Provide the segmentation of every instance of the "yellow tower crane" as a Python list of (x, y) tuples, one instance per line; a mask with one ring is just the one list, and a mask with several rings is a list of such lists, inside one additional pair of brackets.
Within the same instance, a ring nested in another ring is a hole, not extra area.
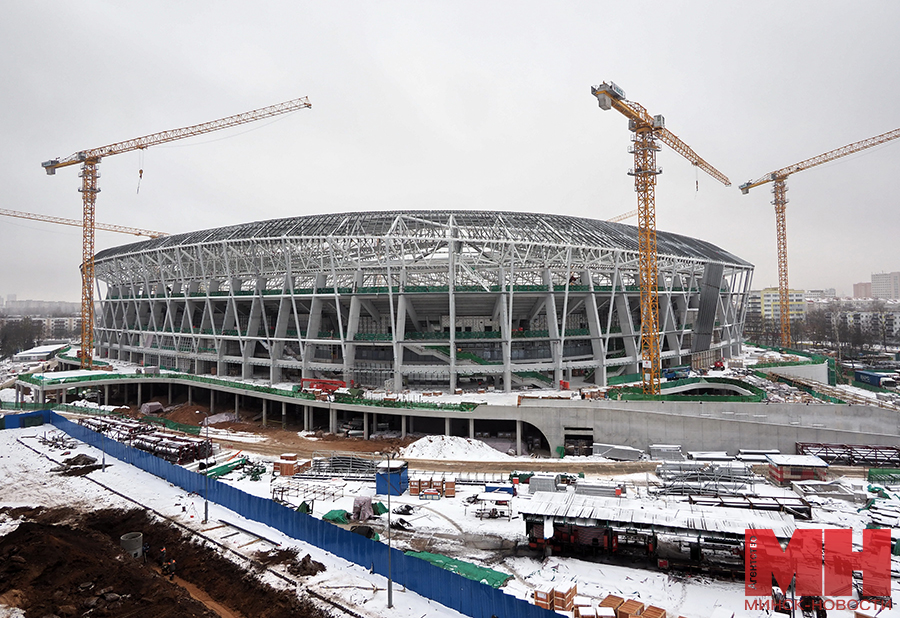
[[(81, 227), (83, 226), (83, 222), (79, 220), (53, 216), (5, 209), (0, 209), (0, 215), (44, 222)], [(168, 233), (112, 224), (107, 224), (96, 222), (94, 225), (96, 230), (100, 230), (153, 238), (168, 236)]]
[(196, 125), (161, 132), (88, 150), (79, 151), (63, 159), (54, 159), (41, 163), (48, 175), (54, 175), (58, 168), (81, 164), (80, 176), (82, 180), (80, 191), (83, 198), (83, 239), (81, 316), (82, 320), (81, 345), (81, 368), (92, 369), (94, 308), (93, 302), (95, 209), (96, 195), (100, 190), (98, 186), (98, 167), (102, 158), (203, 134), (311, 107), (307, 96), (278, 104)]
[(805, 170), (878, 145), (895, 139), (900, 138), (900, 128), (886, 133), (844, 146), (769, 173), (754, 181), (749, 181), (739, 187), (744, 195), (751, 189), (769, 182), (773, 183), (772, 192), (774, 196), (772, 203), (775, 207), (777, 243), (781, 345), (787, 347), (791, 345), (792, 340), (791, 333), (788, 270), (786, 219), (787, 191), (786, 178), (793, 173)]
[(697, 167), (725, 185), (730, 186), (729, 179), (701, 158), (686, 144), (666, 128), (663, 115), (651, 116), (643, 106), (625, 98), (625, 93), (615, 83), (604, 83), (599, 86), (593, 86), (591, 90), (603, 110), (615, 109), (628, 118), (633, 145), (630, 149), (634, 157), (634, 168), (628, 172), (634, 179), (638, 202), (639, 267), (641, 314), (641, 371), (644, 393), (660, 394), (660, 338), (658, 326), (658, 294), (657, 245), (655, 207), (655, 194), (656, 176), (662, 172), (656, 166), (657, 140), (662, 141)]
[(639, 210), (635, 209), (618, 215), (607, 220), (609, 222), (620, 222), (629, 219), (634, 216), (638, 215), (638, 211)]

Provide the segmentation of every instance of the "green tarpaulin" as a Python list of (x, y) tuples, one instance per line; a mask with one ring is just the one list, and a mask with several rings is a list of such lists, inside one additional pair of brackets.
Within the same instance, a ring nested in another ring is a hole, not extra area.
[(323, 516), (324, 520), (334, 523), (347, 524), (349, 523), (348, 512), (342, 509), (336, 509), (330, 511)]
[(382, 502), (378, 502), (373, 505), (373, 511), (375, 515), (381, 515), (388, 512), (387, 508)]
[(404, 552), (408, 555), (422, 559), (427, 561), (434, 565), (458, 574), (469, 579), (489, 585), (497, 589), (514, 576), (490, 569), (482, 567), (463, 561), (451, 558), (444, 555), (425, 552)]

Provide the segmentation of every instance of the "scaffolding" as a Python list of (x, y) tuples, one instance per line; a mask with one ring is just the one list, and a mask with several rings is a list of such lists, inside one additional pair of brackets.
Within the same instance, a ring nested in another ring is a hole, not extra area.
[(892, 467), (900, 467), (900, 446), (879, 446), (826, 443), (818, 443), (796, 442), (796, 449), (798, 455), (813, 455), (818, 457), (829, 464), (841, 464), (853, 466), (867, 466), (879, 468)]

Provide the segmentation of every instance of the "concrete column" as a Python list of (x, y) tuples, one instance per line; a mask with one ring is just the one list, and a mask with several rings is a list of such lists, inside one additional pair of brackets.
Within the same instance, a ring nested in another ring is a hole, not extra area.
[(337, 433), (337, 411), (333, 408), (329, 407), (329, 429), (330, 433)]
[(553, 292), (553, 286), (552, 277), (549, 269), (545, 269), (544, 274), (544, 282), (548, 287), (548, 291), (544, 304), (544, 308), (550, 341), (551, 355), (554, 367), (554, 381), (553, 388), (557, 389), (561, 388), (559, 384), (562, 379), (562, 374), (561, 365), (563, 352), (562, 347), (562, 341), (556, 309), (555, 296)]
[(451, 421), (450, 417), (445, 417), (445, 435), (450, 436), (451, 426), (450, 420)]
[(262, 399), (262, 426), (266, 428), (267, 422), (267, 399)]
[(286, 425), (286, 420), (287, 404), (286, 402), (282, 402), (282, 429), (285, 429)]
[(239, 394), (236, 393), (234, 399), (234, 411), (235, 415), (239, 420)]
[(168, 405), (170, 406), (172, 405), (173, 391), (173, 386), (171, 382), (168, 385)]
[(474, 437), (474, 418), (470, 418), (469, 421), (469, 433), (468, 437), (471, 439), (475, 438)]
[(369, 412), (363, 412), (363, 423), (364, 439), (368, 439), (370, 434), (369, 416)]
[(405, 438), (407, 434), (407, 421), (408, 417), (404, 414), (405, 415), (401, 415), (401, 438)]
[[(310, 309), (307, 328), (307, 339), (316, 339), (321, 326), (323, 306), (322, 297), (316, 292), (310, 302)], [(312, 343), (303, 343), (302, 368), (302, 378), (310, 378), (315, 377), (308, 365), (314, 358), (317, 346)], [(324, 274), (318, 273), (315, 278), (314, 286), (315, 290), (325, 286), (326, 279)]]
[(187, 397), (188, 401), (187, 400), (188, 406), (193, 405), (192, 392), (192, 386), (188, 386), (188, 395)]
[(67, 401), (67, 388), (66, 390), (65, 388), (58, 392), (61, 392), (61, 403), (66, 405)]
[(516, 424), (516, 452), (517, 456), (521, 456), (523, 453), (522, 437), (523, 421), (517, 419)]
[(215, 391), (212, 389), (210, 389), (210, 395), (209, 414), (210, 416), (214, 414), (214, 409)]
[(303, 431), (311, 431), (312, 423), (312, 416), (313, 408), (309, 406), (304, 405), (301, 409), (302, 409), (303, 421)]
[[(512, 339), (509, 318), (509, 309), (507, 305), (507, 295), (502, 291), (498, 299), (499, 306), (498, 319), (500, 323), (502, 352), (503, 356), (503, 373), (502, 375), (504, 392), (508, 393), (512, 391), (511, 353)], [(501, 286), (503, 283), (505, 277), (501, 276)]]
[(583, 271), (581, 275), (581, 285), (589, 285), (589, 292), (586, 299), (585, 308), (589, 330), (591, 337), (592, 353), (595, 364), (595, 369), (594, 382), (599, 385), (606, 386), (606, 371), (604, 346), (602, 338), (602, 327), (599, 320), (599, 310), (594, 290), (593, 282), (589, 271)]
[(104, 385), (104, 405), (109, 405), (109, 385), (107, 384), (108, 385)]
[(138, 381), (137, 388), (137, 406), (139, 409), (142, 403), (142, 384)]
[(353, 372), (355, 365), (356, 346), (354, 342), (359, 329), (359, 324), (361, 308), (360, 298), (356, 293), (356, 288), (362, 286), (363, 280), (363, 276), (362, 271), (357, 271), (355, 277), (355, 283), (354, 294), (351, 296), (346, 327), (346, 336), (343, 378), (345, 382), (349, 385), (353, 379)]

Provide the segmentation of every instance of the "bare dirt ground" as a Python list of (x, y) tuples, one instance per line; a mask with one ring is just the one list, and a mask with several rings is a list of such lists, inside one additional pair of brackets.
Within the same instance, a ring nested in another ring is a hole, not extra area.
[[(245, 570), (209, 547), (190, 541), (177, 527), (152, 519), (142, 510), (105, 510), (83, 513), (68, 509), (4, 508), (0, 512), (23, 521), (16, 530), (0, 539), (0, 603), (24, 609), (28, 618), (66, 617), (83, 615), (154, 618), (172, 617), (233, 618), (257, 618), (298, 617), (327, 618), (329, 614), (290, 592), (276, 589), (261, 581), (254, 570)], [(312, 575), (323, 566), (289, 552), (259, 556), (266, 564), (285, 563), (292, 575)], [(147, 561), (133, 558), (121, 548), (119, 540), (123, 533), (140, 531), (151, 549)], [(167, 556), (176, 559), (177, 575), (172, 581), (160, 574), (156, 560), (160, 547), (166, 547)], [(262, 561), (255, 564), (258, 570), (265, 568)]]
[[(278, 456), (284, 453), (295, 453), (301, 458), (311, 458), (315, 452), (328, 451), (375, 453), (400, 450), (416, 440), (421, 436), (408, 436), (404, 438), (375, 438), (371, 439), (349, 438), (344, 435), (316, 432), (314, 440), (299, 436), (300, 427), (290, 427), (282, 429), (280, 423), (271, 422), (265, 428), (259, 420), (248, 420), (254, 413), (241, 410), (242, 421), (214, 424), (213, 428), (258, 434), (267, 437), (264, 442), (250, 443), (237, 439), (232, 441), (218, 435), (213, 440), (234, 449), (269, 456)], [(652, 472), (656, 469), (656, 463), (646, 462), (600, 462), (581, 459), (570, 459), (533, 458), (529, 460), (498, 461), (494, 462), (449, 461), (444, 459), (420, 460), (409, 460), (409, 468), (432, 471), (470, 471), (475, 469), (486, 472), (511, 472), (515, 470), (525, 470), (539, 472), (560, 472), (617, 475)], [(196, 404), (183, 404), (161, 415), (170, 420), (183, 424), (200, 426), (209, 408)], [(136, 418), (141, 415), (134, 407), (131, 412)], [(167, 402), (162, 398), (154, 398), (162, 404)]]

